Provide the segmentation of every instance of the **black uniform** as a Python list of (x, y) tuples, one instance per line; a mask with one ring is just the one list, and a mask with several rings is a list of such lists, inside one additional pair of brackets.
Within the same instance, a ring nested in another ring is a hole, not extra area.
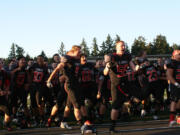
[(46, 90), (45, 82), (47, 78), (48, 74), (47, 67), (45, 66), (39, 66), (36, 62), (35, 65), (34, 63), (30, 69), (29, 68), (30, 73), (34, 74), (32, 75), (33, 77), (32, 83), (30, 91), (31, 99), (31, 103), (32, 107), (36, 107), (36, 106), (41, 104), (42, 100), (42, 97), (44, 97), (47, 89)]
[[(0, 95), (0, 110), (9, 115), (9, 110), (8, 105), (9, 107), (9, 102), (6, 95)], [(5, 86), (9, 85), (7, 83), (9, 82), (7, 82), (9, 79), (7, 74), (4, 70), (0, 70), (0, 87), (1, 91), (6, 92), (5, 90)]]
[[(162, 102), (164, 99), (164, 92), (166, 89), (167, 96), (167, 100), (169, 100), (169, 96), (170, 94), (168, 90), (168, 81), (166, 80), (159, 80), (160, 83), (158, 84), (161, 85), (162, 91), (161, 89), (162, 94), (161, 92), (162, 98), (161, 96), (162, 100), (161, 98)], [(159, 76), (162, 77), (166, 77), (166, 71), (163, 66), (157, 65), (157, 71)]]
[(80, 87), (80, 93), (79, 93), (81, 97), (81, 105), (84, 105), (84, 102), (86, 98), (90, 99), (92, 101), (93, 105), (96, 103), (97, 88), (96, 79), (96, 74), (97, 70), (95, 69), (94, 65), (90, 63), (87, 63), (83, 65), (80, 65), (79, 70), (78, 79)]
[(19, 98), (21, 102), (23, 106), (23, 107), (27, 107), (27, 91), (25, 89), (25, 84), (27, 84), (27, 72), (24, 67), (23, 69), (15, 71), (11, 79), (11, 87), (12, 95), (11, 93), (12, 97), (12, 106), (18, 107), (16, 106), (18, 106), (17, 102), (18, 104), (18, 100)]
[[(51, 81), (51, 82), (53, 86), (54, 87), (50, 89), (51, 91), (52, 96), (54, 101), (57, 101), (57, 96), (60, 91), (61, 91), (61, 87), (59, 79), (59, 73), (60, 72), (56, 73), (54, 77)], [(49, 65), (48, 70), (49, 76), (53, 71), (54, 69), (50, 66)]]
[[(167, 65), (167, 68), (172, 69), (173, 69), (173, 77), (179, 84), (180, 82), (180, 62), (175, 60), (171, 60)], [(170, 92), (171, 100), (177, 102), (180, 98), (180, 88), (178, 88), (174, 85), (172, 83), (170, 84), (171, 86), (171, 91)]]
[(158, 102), (160, 102), (162, 95), (162, 85), (159, 85), (160, 81), (158, 78), (158, 75), (156, 67), (154, 65), (150, 64), (151, 65), (144, 66), (142, 69), (142, 71), (145, 76), (144, 80), (145, 78), (143, 89), (142, 87), (143, 94), (143, 98), (146, 99), (151, 95), (149, 94), (153, 94), (153, 95)]
[(141, 86), (139, 82), (138, 75), (139, 77), (139, 73), (138, 72), (134, 72), (130, 69), (128, 69), (127, 72), (127, 76), (124, 77), (127, 78), (128, 81), (127, 84), (128, 87), (127, 87), (129, 95), (130, 96), (136, 97), (140, 99), (142, 99), (142, 93)]
[(99, 71), (99, 78), (102, 78), (103, 76), (103, 82), (101, 90), (101, 99), (103, 104), (107, 104), (109, 101), (110, 99), (111, 101), (111, 84), (110, 77), (108, 76), (104, 76), (103, 72), (104, 68), (103, 69)]
[(78, 87), (79, 86), (78, 82), (77, 75), (79, 68), (78, 66), (80, 62), (79, 59), (76, 59), (70, 56), (66, 55), (65, 55), (63, 59), (66, 59), (65, 66), (61, 72), (63, 77), (65, 78), (65, 90), (67, 91), (69, 100), (70, 100), (74, 107), (79, 108), (80, 108), (79, 94)]
[(125, 82), (123, 82), (128, 80), (123, 80), (123, 78), (122, 77), (126, 75), (128, 67), (129, 67), (129, 62), (130, 62), (132, 58), (130, 54), (126, 52), (121, 56), (120, 56), (116, 54), (112, 54), (111, 57), (111, 65), (109, 73), (110, 78), (111, 82), (111, 89), (112, 103), (112, 107), (113, 109), (117, 109), (122, 106), (122, 105), (127, 98), (128, 96), (127, 86)]

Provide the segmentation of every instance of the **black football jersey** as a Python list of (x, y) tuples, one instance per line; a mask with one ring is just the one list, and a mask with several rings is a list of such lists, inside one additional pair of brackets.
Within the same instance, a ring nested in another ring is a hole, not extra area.
[(174, 73), (173, 71), (173, 76), (176, 81), (179, 82), (180, 82), (180, 62), (175, 60), (171, 60), (167, 65), (167, 68), (169, 68), (173, 69)]

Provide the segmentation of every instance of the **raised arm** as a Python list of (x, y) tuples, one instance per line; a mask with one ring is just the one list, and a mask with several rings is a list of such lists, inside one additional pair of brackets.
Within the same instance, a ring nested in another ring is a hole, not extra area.
[(52, 79), (53, 79), (55, 75), (58, 71), (62, 70), (63, 66), (64, 68), (65, 63), (62, 63), (58, 64), (58, 65), (54, 70), (49, 77), (47, 81), (47, 83), (50, 83)]
[(173, 69), (169, 68), (167, 68), (167, 72), (166, 73), (168, 81), (169, 79), (171, 83), (175, 85), (175, 83), (177, 83), (173, 77)]
[(105, 55), (104, 58), (104, 60), (106, 64), (105, 68), (103, 72), (105, 76), (108, 75), (110, 68), (111, 56), (107, 55)]
[(133, 62), (132, 63), (132, 59), (129, 63), (130, 67), (133, 71), (136, 71), (136, 68)]

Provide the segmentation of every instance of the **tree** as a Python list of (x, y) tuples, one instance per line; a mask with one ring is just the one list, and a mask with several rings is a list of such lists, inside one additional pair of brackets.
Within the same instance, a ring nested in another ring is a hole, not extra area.
[(156, 54), (167, 54), (171, 53), (172, 50), (171, 49), (168, 43), (167, 42), (166, 37), (162, 35), (157, 35), (153, 42), (153, 52), (151, 53)]
[(17, 58), (24, 55), (25, 52), (23, 48), (18, 45), (14, 43), (12, 43), (12, 44), (9, 56), (8, 55), (8, 59)]
[(116, 35), (115, 42), (115, 43), (119, 41), (121, 41), (121, 39), (119, 35)]
[(93, 49), (91, 53), (92, 56), (98, 56), (99, 52), (99, 48), (98, 47), (96, 38), (93, 38), (93, 42), (92, 47), (93, 45), (92, 49)]
[(65, 54), (66, 53), (64, 43), (62, 42), (61, 41), (61, 45), (58, 51), (58, 52), (60, 55), (61, 56)]
[(12, 43), (9, 55), (8, 54), (8, 59), (16, 58), (15, 43)]
[(27, 55), (25, 57), (28, 62), (31, 58), (29, 54), (25, 54)]
[(41, 54), (40, 55), (45, 59), (43, 60), (47, 60), (48, 59), (44, 51), (42, 50)]
[(105, 52), (106, 54), (111, 53), (113, 53), (115, 49), (115, 46), (113, 41), (110, 35), (108, 34), (107, 38), (105, 42)]
[(86, 43), (84, 38), (83, 37), (81, 44), (80, 44), (82, 52), (83, 53), (87, 55), (88, 57), (90, 53), (89, 50), (89, 49)]
[(173, 42), (172, 48), (173, 50), (177, 50), (180, 49), (180, 45), (178, 45), (174, 43)]
[(24, 49), (16, 44), (16, 56), (17, 58), (24, 55), (25, 52)]
[(100, 56), (104, 56), (106, 53), (105, 54), (106, 50), (105, 42), (103, 41), (102, 45), (99, 47), (101, 48), (100, 52)]
[(146, 50), (146, 45), (145, 38), (141, 36), (139, 36), (138, 39), (135, 39), (133, 44), (131, 48), (131, 51), (132, 55), (136, 55), (142, 50)]
[(127, 43), (125, 43), (126, 52), (130, 53), (130, 51)]
[(152, 55), (153, 53), (153, 44), (151, 42), (147, 44), (146, 49), (148, 55)]

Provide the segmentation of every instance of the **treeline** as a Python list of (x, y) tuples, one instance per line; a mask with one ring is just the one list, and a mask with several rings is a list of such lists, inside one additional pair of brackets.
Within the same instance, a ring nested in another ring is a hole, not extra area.
[[(174, 43), (171, 45), (168, 43), (166, 37), (162, 35), (157, 35), (152, 42), (147, 42), (145, 38), (146, 37), (140, 36), (134, 40), (133, 44), (131, 45), (131, 49), (128, 48), (127, 43), (126, 45), (127, 51), (131, 52), (133, 55), (137, 55), (138, 54), (140, 50), (146, 50), (148, 55), (152, 55), (169, 54), (175, 49), (180, 49), (180, 45)], [(117, 35), (113, 38), (112, 38), (109, 33), (105, 41), (104, 41), (100, 44), (97, 43), (97, 39), (95, 36), (92, 41), (93, 42), (89, 46), (83, 37), (81, 44), (80, 42), (80, 46), (82, 47), (82, 52), (88, 55), (89, 56), (102, 56), (105, 54), (111, 53), (115, 51), (115, 43), (118, 41), (122, 40), (119, 35)], [(25, 55), (25, 50), (21, 47), (18, 45), (14, 43), (13, 42), (7, 59), (9, 60), (13, 58), (16, 58), (24, 54), (28, 61), (28, 59), (32, 58), (29, 53)], [(64, 55), (67, 51), (63, 42), (61, 42), (61, 43), (59, 46), (58, 52), (60, 55)], [(43, 55), (47, 61), (51, 62), (51, 58), (48, 58), (43, 50), (42, 49), (41, 55)]]

